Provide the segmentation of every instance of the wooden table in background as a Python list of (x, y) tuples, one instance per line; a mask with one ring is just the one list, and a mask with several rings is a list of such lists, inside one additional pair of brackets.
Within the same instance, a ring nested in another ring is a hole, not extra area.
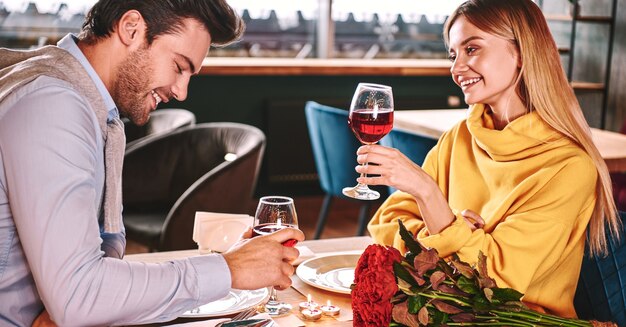
[[(294, 308), (289, 316), (279, 317), (273, 319), (282, 327), (293, 327), (294, 316), (301, 320), (298, 311), (299, 302), (306, 301), (306, 295), (311, 293), (313, 300), (321, 304), (325, 304), (327, 299), (341, 308), (341, 314), (338, 318), (328, 317), (324, 317), (320, 320), (312, 322), (304, 320), (300, 326), (334, 326), (343, 327), (352, 326), (352, 312), (351, 308), (350, 295), (331, 292), (312, 287), (301, 281), (295, 274), (292, 278), (293, 284), (289, 289), (277, 292), (279, 299), (285, 302), (292, 304)], [(351, 237), (304, 241), (297, 246), (305, 246), (311, 250), (315, 255), (323, 255), (338, 252), (364, 250), (373, 240), (369, 237), (366, 236), (362, 237)], [(163, 262), (199, 255), (197, 250), (184, 250), (182, 251), (176, 251), (149, 253), (135, 254), (125, 256), (124, 260), (132, 261), (151, 262)], [(183, 323), (201, 319), (186, 319), (180, 318), (174, 321), (176, 323)]]
[[(437, 110), (399, 110), (394, 112), (394, 128), (402, 129), (438, 139), (443, 133), (451, 128), (459, 121), (466, 118), (467, 114), (467, 109), (441, 109)], [(622, 172), (626, 171), (626, 135), (600, 129), (592, 128), (591, 130), (593, 140), (601, 155), (604, 159), (610, 172)]]

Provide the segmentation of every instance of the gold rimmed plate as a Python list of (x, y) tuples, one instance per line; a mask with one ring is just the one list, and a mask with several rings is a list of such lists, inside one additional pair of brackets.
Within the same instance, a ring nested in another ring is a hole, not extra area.
[(266, 288), (255, 290), (243, 290), (231, 289), (228, 295), (218, 300), (208, 303), (197, 308), (183, 313), (180, 317), (188, 318), (205, 317), (219, 317), (237, 313), (259, 305), (269, 296), (269, 290)]
[(315, 257), (307, 260), (301, 263), (296, 270), (297, 276), (305, 283), (314, 287), (338, 293), (347, 294), (351, 292), (350, 286), (354, 280), (354, 272), (361, 254), (361, 252), (345, 252)]

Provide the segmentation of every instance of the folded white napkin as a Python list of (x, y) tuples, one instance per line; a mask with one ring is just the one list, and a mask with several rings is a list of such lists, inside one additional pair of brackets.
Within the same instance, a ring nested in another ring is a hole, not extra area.
[(305, 246), (295, 246), (295, 248), (299, 250), (300, 253), (298, 258), (293, 262), (293, 265), (296, 266), (305, 261), (311, 258), (315, 257), (315, 253)]
[(201, 253), (216, 252), (223, 252), (229, 249), (233, 244), (239, 240), (241, 235), (253, 222), (253, 217), (245, 214), (232, 214), (208, 212), (196, 212), (194, 224), (193, 234), (192, 238), (198, 245)]

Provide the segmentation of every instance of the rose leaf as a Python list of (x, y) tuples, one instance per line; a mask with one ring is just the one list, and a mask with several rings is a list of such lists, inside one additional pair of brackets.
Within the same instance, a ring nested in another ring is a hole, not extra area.
[(453, 314), (455, 314), (463, 312), (463, 310), (453, 305), (447, 303), (443, 301), (434, 299), (431, 303), (440, 311), (444, 313)]
[(474, 276), (474, 270), (471, 266), (466, 263), (459, 260), (452, 260), (451, 263), (457, 271), (458, 271), (464, 276), (468, 278), (473, 278)]
[(423, 251), (415, 258), (414, 265), (417, 272), (419, 276), (423, 276), (426, 271), (433, 269), (437, 266), (437, 263), (440, 259), (436, 251), (434, 250), (426, 250), (428, 251)]
[(393, 306), (392, 311), (392, 318), (395, 322), (411, 327), (419, 327), (419, 322), (417, 318), (414, 314), (409, 314), (407, 304), (406, 302)]
[(482, 288), (492, 288), (496, 287), (495, 280), (488, 276), (487, 259), (485, 255), (479, 250), (479, 256), (477, 264), (477, 268), (479, 277), (479, 286)]
[(434, 271), (430, 277), (430, 281), (434, 290), (439, 290), (439, 287), (442, 282), (446, 279), (446, 275), (444, 272), (440, 271)]
[(402, 221), (402, 220), (398, 219), (399, 227), (399, 233), (407, 248), (411, 253), (418, 254), (422, 251), (422, 249), (421, 245), (417, 242), (412, 234), (407, 230)]
[(433, 325), (437, 326), (441, 326), (440, 325), (448, 320), (448, 314), (444, 312), (436, 310), (435, 310), (432, 318), (433, 322)]
[(422, 296), (416, 295), (417, 296), (413, 296), (409, 297), (408, 302), (408, 312), (412, 314), (416, 314), (426, 303), (426, 299)]
[(438, 290), (448, 294), (459, 295), (464, 297), (468, 297), (471, 295), (468, 293), (464, 292), (458, 288), (453, 285), (441, 284), (438, 289)]
[(515, 302), (520, 301), (520, 300), (523, 295), (523, 294), (513, 289), (509, 288), (494, 288), (492, 289), (494, 297), (498, 300), (503, 303), (510, 302)]
[(407, 269), (400, 264), (395, 262), (393, 264), (393, 269), (395, 274), (398, 278), (403, 280), (411, 285), (411, 286), (415, 287), (419, 287), (418, 283), (417, 282), (407, 270)]
[(418, 315), (418, 319), (421, 325), (428, 326), (429, 318), (429, 314), (426, 306), (424, 306), (419, 310)]
[(493, 302), (493, 297), (494, 293), (492, 289), (488, 288), (484, 288), (483, 291), (484, 294), (486, 299), (490, 302)]
[(473, 321), (475, 316), (471, 313), (464, 312), (462, 313), (461, 313), (450, 316), (450, 319), (454, 322), (460, 323), (461, 322), (469, 322)]
[(478, 292), (478, 288), (475, 283), (474, 280), (467, 278), (464, 276), (460, 276), (456, 283), (458, 288), (462, 291), (469, 294), (477, 294)]

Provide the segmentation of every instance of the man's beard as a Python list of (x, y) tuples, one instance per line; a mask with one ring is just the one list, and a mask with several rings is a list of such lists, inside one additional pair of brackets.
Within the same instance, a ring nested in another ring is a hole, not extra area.
[(150, 108), (146, 107), (146, 98), (150, 93), (151, 76), (153, 76), (153, 69), (151, 66), (151, 58), (147, 47), (143, 47), (129, 54), (128, 59), (119, 66), (116, 73), (116, 83), (113, 88), (112, 97), (122, 115), (128, 118), (135, 124), (141, 126), (147, 122), (149, 117)]

